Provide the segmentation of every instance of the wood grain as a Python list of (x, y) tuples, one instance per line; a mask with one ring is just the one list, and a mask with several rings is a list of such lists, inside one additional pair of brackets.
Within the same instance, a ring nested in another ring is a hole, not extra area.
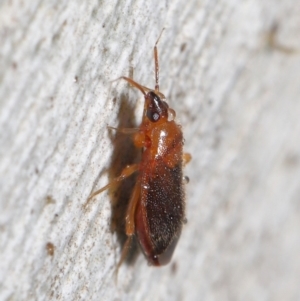
[[(299, 282), (300, 276), (300, 142), (300, 103), (299, 6), (296, 0), (259, 2), (254, 0), (188, 1), (3, 1), (0, 10), (0, 300), (298, 300), (300, 296)], [(121, 252), (120, 236), (112, 232), (110, 194), (99, 194), (86, 212), (82, 207), (91, 191), (104, 185), (123, 166), (134, 161), (128, 139), (107, 131), (107, 126), (133, 126), (139, 123), (143, 97), (122, 81), (111, 81), (122, 75), (131, 76), (140, 83), (150, 87), (154, 86), (153, 46), (163, 26), (167, 27), (158, 45), (160, 63), (161, 89), (176, 112), (178, 121), (182, 124), (185, 137), (185, 150), (194, 157), (185, 170), (190, 179), (187, 189), (187, 223), (184, 228), (171, 264), (163, 268), (150, 268), (141, 254), (133, 262), (121, 266), (117, 284), (113, 275)]]

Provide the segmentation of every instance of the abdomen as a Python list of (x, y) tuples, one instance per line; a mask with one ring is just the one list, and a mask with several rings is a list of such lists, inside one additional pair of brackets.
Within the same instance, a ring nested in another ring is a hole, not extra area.
[(160, 265), (167, 264), (171, 258), (178, 239), (180, 235), (183, 222), (185, 215), (185, 209), (184, 194), (182, 178), (182, 159), (178, 160), (176, 165), (170, 167), (161, 159), (154, 162), (149, 162), (146, 168), (140, 173), (141, 187), (141, 198), (136, 210), (136, 233), (144, 253), (152, 265)]

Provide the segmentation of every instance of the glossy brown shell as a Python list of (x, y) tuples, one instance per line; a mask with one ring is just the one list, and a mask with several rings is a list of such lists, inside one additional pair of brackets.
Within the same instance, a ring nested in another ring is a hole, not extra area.
[(145, 149), (142, 155), (142, 160), (139, 175), (139, 181), (141, 189), (140, 200), (137, 206), (135, 218), (136, 234), (143, 251), (149, 262), (154, 265), (162, 265), (167, 264), (170, 260), (181, 232), (183, 221), (185, 217), (185, 209), (182, 168), (182, 153), (183, 141), (181, 129), (174, 121), (164, 123), (161, 127), (156, 127), (155, 130), (147, 132), (152, 143), (150, 149)]

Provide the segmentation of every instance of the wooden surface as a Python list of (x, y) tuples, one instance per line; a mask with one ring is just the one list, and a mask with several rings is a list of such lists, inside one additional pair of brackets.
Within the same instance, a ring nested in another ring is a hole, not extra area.
[[(286, 300), (300, 300), (300, 141), (300, 16), (299, 4), (297, 0), (277, 1), (233, 0), (209, 1), (90, 1), (2, 1), (0, 7), (0, 300)], [(149, 267), (141, 254), (132, 262), (121, 266), (117, 284), (113, 275), (121, 252), (120, 236), (111, 230), (112, 210), (109, 193), (100, 194), (85, 212), (82, 206), (91, 191), (107, 183), (115, 171), (134, 160), (128, 139), (109, 132), (105, 126), (136, 126), (141, 116), (142, 96), (122, 81), (111, 82), (122, 75), (132, 76), (143, 85), (153, 87), (153, 47), (162, 27), (166, 28), (159, 44), (161, 75), (161, 90), (177, 113), (177, 120), (182, 124), (186, 140), (185, 148), (194, 158), (184, 171), (190, 178), (186, 193), (188, 222), (185, 226), (171, 265), (161, 268)]]

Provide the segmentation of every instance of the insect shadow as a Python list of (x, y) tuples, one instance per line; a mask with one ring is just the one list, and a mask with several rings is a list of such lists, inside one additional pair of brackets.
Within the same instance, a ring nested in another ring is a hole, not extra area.
[[(117, 239), (120, 244), (122, 250), (127, 237), (125, 233), (125, 218), (128, 204), (136, 181), (137, 172), (114, 187), (108, 190), (111, 203), (111, 231), (117, 233)], [(113, 146), (113, 153), (111, 159), (111, 165), (108, 171), (108, 176), (110, 181), (118, 177), (126, 166), (140, 161), (141, 154), (141, 150), (136, 148), (134, 145), (131, 135), (120, 133), (117, 131), (108, 129), (110, 138)], [(132, 128), (136, 127), (135, 121), (135, 103), (128, 103), (128, 94), (121, 94), (115, 101), (120, 103), (120, 107), (117, 118), (118, 123), (108, 125), (117, 128)], [(134, 239), (125, 262), (128, 264), (133, 264), (136, 259), (139, 252), (136, 240)]]

